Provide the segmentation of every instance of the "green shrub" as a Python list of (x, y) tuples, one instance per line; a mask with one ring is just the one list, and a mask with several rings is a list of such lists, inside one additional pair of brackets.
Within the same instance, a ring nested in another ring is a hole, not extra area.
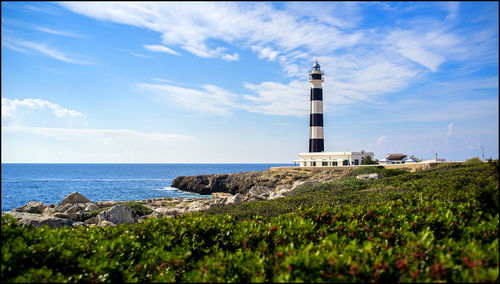
[[(129, 207), (135, 215), (140, 216), (142, 216), (150, 214), (154, 212), (153, 210), (142, 204), (137, 202), (124, 202), (117, 205), (125, 205)], [(83, 220), (86, 220), (96, 216), (101, 212), (109, 209), (113, 206), (109, 206), (86, 212), (83, 213)]]
[(476, 157), (468, 159), (463, 163), (466, 165), (477, 165), (483, 163), (483, 162), (479, 157)]
[(499, 269), (498, 230), (499, 219), (498, 206), (486, 202), (498, 194), (498, 175), (495, 163), (463, 164), (451, 167), (443, 166), (425, 172), (400, 174), (373, 181), (357, 181), (351, 177), (322, 184), (304, 184), (301, 193), (281, 199), (249, 203), (170, 218), (150, 218), (141, 223), (111, 227), (65, 227), (56, 229), (24, 227), (9, 215), (1, 217), (1, 278), (7, 282), (307, 282), (498, 282)]
[(140, 203), (136, 202), (126, 202), (121, 204), (121, 205), (125, 205), (129, 207), (135, 215), (140, 216), (142, 216), (150, 214), (154, 212), (153, 210), (146, 206)]

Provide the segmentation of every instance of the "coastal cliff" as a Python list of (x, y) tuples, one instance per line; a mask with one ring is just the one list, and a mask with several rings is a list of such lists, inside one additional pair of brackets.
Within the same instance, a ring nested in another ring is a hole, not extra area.
[[(295, 182), (300, 181), (326, 181), (338, 179), (350, 173), (355, 169), (360, 167), (346, 167), (278, 167), (263, 171), (248, 172), (228, 174), (198, 175), (192, 176), (179, 176), (173, 180), (172, 186), (181, 190), (207, 195), (217, 192), (223, 192), (233, 194), (239, 193), (245, 195), (253, 186), (263, 186), (271, 188), (275, 188), (279, 186), (283, 188), (292, 187)], [(419, 163), (417, 164), (387, 165), (385, 168), (392, 168), (403, 169), (412, 172), (416, 172), (435, 167), (439, 163)]]
[(313, 168), (298, 168), (294, 167), (287, 168), (283, 167), (261, 171), (226, 174), (200, 175), (190, 176), (179, 176), (172, 181), (172, 186), (181, 190), (193, 192), (206, 195), (216, 192), (223, 192), (233, 194), (239, 193), (246, 194), (253, 186), (263, 186), (271, 188), (276, 188), (277, 186), (290, 187), (297, 181), (315, 180), (319, 180), (323, 181), (336, 179), (341, 177), (352, 170), (349, 168), (330, 168), (319, 171)]

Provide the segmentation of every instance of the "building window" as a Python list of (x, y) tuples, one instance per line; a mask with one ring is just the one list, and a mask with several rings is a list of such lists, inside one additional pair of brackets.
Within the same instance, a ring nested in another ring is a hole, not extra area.
[(328, 162), (322, 162), (322, 166), (328, 166)]
[(311, 166), (314, 166), (312, 167), (316, 166), (316, 162), (311, 162)]
[(359, 160), (357, 159), (354, 160), (354, 165), (359, 165)]
[(348, 166), (349, 165), (349, 161), (348, 160), (344, 160), (343, 162), (343, 166)]
[(332, 166), (337, 166), (339, 164), (336, 162), (332, 162)]

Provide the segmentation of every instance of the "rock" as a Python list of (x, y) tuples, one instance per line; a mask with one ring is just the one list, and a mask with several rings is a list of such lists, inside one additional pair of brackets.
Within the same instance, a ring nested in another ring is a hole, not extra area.
[(292, 188), (290, 187), (282, 187), (281, 190), (276, 191), (271, 193), (268, 198), (272, 200), (273, 199), (285, 197), (288, 193), (292, 192)]
[(296, 181), (315, 180), (328, 180), (337, 179), (344, 176), (352, 171), (351, 167), (307, 168), (292, 167), (284, 168), (271, 169), (264, 171), (246, 172), (240, 173), (188, 176), (179, 176), (172, 181), (172, 186), (181, 190), (199, 193), (200, 194), (210, 194), (216, 192), (225, 192), (233, 194), (240, 193), (244, 195), (254, 186), (263, 186), (273, 188), (279, 185), (288, 186), (292, 186)]
[(195, 212), (208, 209), (209, 207), (210, 206), (206, 203), (201, 201), (195, 201), (187, 205), (187, 211), (190, 212)]
[(293, 185), (289, 185), (279, 184), (281, 185), (277, 185), (274, 190), (276, 192), (280, 192), (278, 191), (284, 190), (286, 189), (291, 190), (292, 186)]
[(229, 193), (221, 192), (216, 192), (211, 194), (212, 200), (215, 200), (222, 197), (232, 197), (233, 195)]
[(225, 205), (234, 204), (240, 204), (243, 200), (244, 196), (242, 194), (238, 193), (233, 196), (229, 197), (226, 201)]
[(71, 206), (70, 206), (65, 210), (62, 212), (69, 213), (76, 213), (81, 211), (85, 208), (84, 206), (86, 205), (80, 204), (71, 204)]
[(42, 214), (45, 209), (48, 206), (43, 205), (43, 202), (35, 201), (30, 201), (25, 205), (21, 207), (15, 209), (12, 211), (19, 212), (25, 212), (29, 213)]
[(23, 225), (30, 225), (34, 227), (39, 227), (43, 225), (46, 225), (51, 228), (58, 228), (64, 226), (70, 226), (74, 223), (68, 219), (59, 218), (51, 216), (21, 212), (16, 212), (10, 211), (8, 212), (2, 212), (2, 215), (9, 214), (18, 219), (19, 223)]
[(249, 191), (247, 195), (247, 196), (251, 197), (252, 196), (257, 196), (268, 197), (271, 192), (273, 192), (273, 189), (269, 187), (265, 186), (253, 186)]
[(374, 180), (379, 179), (381, 178), (380, 174), (376, 173), (372, 173), (374, 174), (365, 174), (356, 176), (357, 179), (368, 180)]
[(99, 226), (100, 224), (101, 226), (103, 221), (108, 221), (114, 224), (119, 225), (123, 223), (125, 223), (130, 224), (135, 222), (135, 220), (134, 215), (132, 211), (128, 206), (124, 205), (118, 205), (99, 213), (97, 216)]
[(82, 214), (78, 213), (67, 213), (57, 212), (59, 213), (54, 213), (52, 216), (59, 218), (68, 219), (75, 221), (80, 221), (82, 218)]
[(219, 208), (225, 206), (227, 201), (229, 197), (220, 197), (212, 202), (209, 206), (209, 208)]
[(98, 210), (99, 208), (98, 206), (92, 203), (90, 203), (90, 204), (86, 206), (85, 211), (91, 211)]
[(86, 197), (75, 191), (76, 192), (73, 192), (64, 198), (59, 204), (60, 205), (64, 205), (70, 203), (90, 203), (91, 201), (86, 198)]
[(106, 220), (102, 220), (99, 224), (99, 226), (106, 227), (110, 227), (115, 226), (117, 225), (112, 222)]
[(295, 181), (293, 185), (292, 186), (291, 190), (294, 190), (298, 187), (307, 182), (309, 181)]
[(73, 225), (73, 227), (81, 226), (85, 227), (88, 225), (86, 223), (82, 222), (75, 222), (71, 225)]
[(90, 225), (90, 224), (94, 224), (96, 225), (98, 224), (98, 220), (96, 216), (95, 216), (93, 217), (92, 217), (84, 221), (84, 223)]

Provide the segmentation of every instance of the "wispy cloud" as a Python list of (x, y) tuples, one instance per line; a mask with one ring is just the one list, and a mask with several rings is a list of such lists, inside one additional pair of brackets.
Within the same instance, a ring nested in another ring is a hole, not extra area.
[(2, 132), (11, 133), (20, 133), (40, 135), (50, 137), (66, 140), (71, 139), (110, 139), (116, 142), (123, 138), (132, 139), (140, 138), (151, 141), (165, 141), (190, 139), (190, 137), (185, 135), (156, 132), (151, 133), (143, 132), (127, 129), (91, 129), (87, 128), (87, 119), (85, 115), (80, 112), (68, 109), (54, 103), (40, 99), (35, 99), (13, 100), (6, 98), (2, 98)]
[(454, 122), (453, 124), (453, 122), (448, 125), (448, 130), (446, 136), (446, 137), (450, 137), (452, 135), (453, 131)]
[(452, 29), (454, 22), (448, 19), (459, 17), (460, 2), (436, 6), (447, 13), (448, 20), (439, 17), (423, 18), (417, 15), (400, 24), (390, 24), (373, 27), (362, 27), (365, 5), (378, 9), (384, 7), (386, 13), (398, 13), (407, 16), (409, 11), (425, 8), (431, 4), (400, 5), (392, 3), (384, 4), (344, 3), (286, 3), (278, 8), (271, 3), (235, 3), (231, 2), (211, 3), (124, 3), (62, 2), (63, 6), (74, 12), (90, 17), (149, 29), (161, 33), (162, 45), (145, 45), (147, 49), (179, 55), (168, 47), (177, 46), (199, 57), (208, 58), (220, 58), (228, 61), (239, 60), (240, 55), (231, 49), (248, 49), (256, 53), (259, 59), (279, 62), (285, 75), (292, 81), (301, 78), (308, 72), (314, 57), (319, 57), (322, 64), (329, 73), (329, 81), (325, 82), (325, 90), (334, 95), (331, 99), (342, 103), (371, 100), (382, 94), (403, 90), (430, 71), (436, 73), (445, 64), (451, 62), (490, 62), (494, 59), (498, 60), (497, 28), (484, 29), (472, 32), (461, 29)]
[(14, 39), (6, 39), (4, 42), (2, 39), (2, 44), (7, 47), (20, 52), (24, 52), (29, 51), (45, 55), (53, 58), (67, 63), (80, 64), (91, 64), (91, 62), (85, 61), (75, 58), (76, 56), (61, 51), (47, 45), (47, 44), (43, 43)]
[(117, 139), (132, 138), (138, 138), (150, 141), (160, 141), (183, 140), (191, 139), (193, 137), (178, 134), (158, 133), (153, 132), (153, 133), (142, 132), (128, 129), (88, 129), (66, 128), (42, 127), (9, 126), (2, 126), (2, 132), (34, 134), (66, 140), (71, 139), (78, 139), (94, 137), (95, 138), (100, 137), (104, 139), (110, 139), (118, 141)]
[(385, 136), (380, 136), (377, 140), (377, 146), (379, 146), (383, 144), (387, 139), (387, 137)]
[(171, 54), (176, 55), (180, 55), (180, 54), (165, 46), (161, 45), (144, 45), (145, 48), (151, 51), (158, 52), (162, 52)]
[(67, 31), (65, 31), (57, 30), (39, 26), (35, 26), (35, 30), (36, 30), (47, 33), (57, 35), (71, 37), (83, 37), (83, 35)]
[(155, 95), (156, 100), (167, 104), (174, 103), (188, 110), (202, 114), (219, 115), (226, 116), (230, 114), (233, 108), (238, 107), (235, 102), (237, 95), (212, 85), (204, 85), (201, 90), (176, 86), (168, 84), (149, 84), (141, 83), (138, 86), (151, 92)]

